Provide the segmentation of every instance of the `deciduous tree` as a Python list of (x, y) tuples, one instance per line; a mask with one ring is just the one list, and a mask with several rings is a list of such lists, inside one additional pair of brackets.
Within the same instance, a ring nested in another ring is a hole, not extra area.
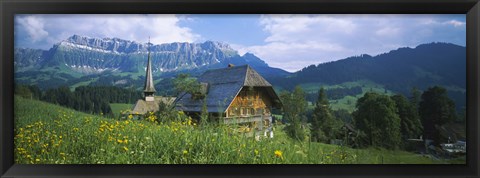
[(401, 142), (400, 129), (400, 119), (396, 112), (395, 102), (388, 96), (371, 92), (367, 92), (364, 96), (357, 101), (356, 110), (353, 114), (354, 119), (354, 123), (357, 129), (362, 132), (362, 138), (360, 140), (360, 146), (366, 146), (383, 147), (389, 149), (396, 149)]
[(410, 103), (403, 95), (395, 95), (391, 97), (394, 102), (395, 100), (395, 102), (397, 109), (397, 113), (400, 118), (401, 122), (401, 132), (403, 140), (405, 140), (411, 138), (418, 138), (422, 133), (423, 127), (420, 120), (417, 110), (414, 103)]
[(307, 103), (305, 99), (305, 94), (303, 90), (302, 90), (298, 85), (292, 93), (287, 91), (283, 91), (280, 95), (283, 105), (283, 118), (288, 122), (285, 128), (286, 133), (291, 137), (298, 140), (304, 140), (306, 136), (304, 129), (303, 129), (306, 118), (305, 114), (307, 106)]
[(419, 111), (421, 118), (422, 124), (424, 128), (424, 138), (434, 140), (436, 144), (446, 141), (447, 138), (442, 138), (437, 128), (447, 123), (454, 121), (456, 117), (455, 104), (447, 95), (446, 89), (438, 86), (430, 88), (423, 93), (421, 97), (421, 101), (419, 105)]

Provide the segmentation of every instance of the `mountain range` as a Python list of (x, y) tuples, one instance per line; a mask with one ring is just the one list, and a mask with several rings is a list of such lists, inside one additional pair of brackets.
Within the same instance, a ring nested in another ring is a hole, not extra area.
[(226, 43), (207, 41), (203, 43), (172, 43), (155, 45), (146, 43), (141, 43), (115, 38), (92, 38), (78, 35), (74, 35), (56, 44), (48, 50), (15, 48), (15, 68), (17, 72), (47, 69), (53, 67), (57, 67), (81, 74), (86, 75), (100, 73), (107, 71), (130, 72), (136, 73), (143, 72), (146, 64), (146, 59), (149, 47), (152, 60), (152, 68), (154, 73), (176, 72), (184, 70), (217, 68), (223, 67), (230, 63), (241, 65), (248, 64), (255, 68), (261, 68), (266, 73), (274, 71), (283, 74), (289, 73), (279, 69), (271, 68), (263, 61), (254, 55), (249, 53), (241, 56)]
[(366, 54), (351, 57), (331, 62), (308, 66), (296, 72), (288, 78), (282, 79), (274, 82), (278, 85), (287, 88), (292, 88), (296, 85), (304, 83), (320, 83), (329, 85), (360, 80), (369, 80), (383, 85), (390, 89), (397, 91), (414, 87), (421, 89), (434, 85), (441, 85), (452, 89), (455, 88), (461, 90), (466, 88), (466, 48), (461, 46), (445, 43), (431, 43), (420, 45), (414, 48), (404, 47), (389, 52), (374, 56)]
[(48, 50), (35, 49), (15, 48), (14, 54), (15, 82), (25, 84), (34, 84), (44, 89), (65, 85), (73, 87), (84, 85), (113, 85), (127, 87), (142, 88), (147, 58), (149, 51), (152, 59), (152, 66), (157, 90), (165, 89), (166, 94), (171, 94), (172, 83), (170, 79), (179, 73), (189, 73), (196, 77), (208, 69), (223, 68), (229, 64), (242, 65), (247, 64), (256, 70), (278, 89), (291, 89), (298, 85), (306, 84), (325, 85), (330, 86), (348, 82), (367, 80), (381, 85), (386, 89), (407, 95), (411, 88), (415, 87), (424, 90), (434, 85), (440, 85), (446, 87), (457, 102), (464, 103), (466, 88), (466, 47), (445, 43), (435, 43), (423, 44), (413, 48), (405, 47), (390, 51), (380, 55), (372, 56), (366, 54), (347, 58), (331, 62), (307, 66), (301, 70), (292, 73), (276, 68), (271, 67), (261, 59), (250, 53), (241, 55), (228, 44), (220, 42), (208, 41), (201, 43), (174, 43), (160, 44), (142, 43), (115, 38), (94, 38), (78, 35), (74, 35), (54, 45)]

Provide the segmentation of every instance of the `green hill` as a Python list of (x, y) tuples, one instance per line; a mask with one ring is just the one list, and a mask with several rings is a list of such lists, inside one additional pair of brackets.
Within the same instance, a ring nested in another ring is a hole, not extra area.
[(240, 134), (231, 134), (231, 129), (226, 126), (213, 127), (209, 126), (199, 127), (188, 121), (176, 121), (165, 123), (155, 123), (144, 120), (121, 120), (107, 119), (100, 116), (87, 114), (40, 101), (25, 99), (15, 95), (15, 164), (189, 164), (193, 163), (204, 164), (222, 164), (226, 163), (243, 164), (269, 164), (273, 163), (286, 164), (411, 164), (449, 163), (442, 160), (436, 160), (407, 152), (382, 150), (373, 148), (365, 149), (355, 149), (319, 143), (299, 142), (288, 139), (281, 129), (283, 125), (275, 125), (275, 138), (257, 141), (251, 137), (245, 137)]
[(411, 89), (415, 87), (420, 90), (424, 90), (434, 86), (441, 86), (447, 88), (449, 97), (455, 102), (457, 111), (461, 111), (462, 108), (466, 106), (466, 48), (462, 46), (446, 43), (431, 43), (420, 45), (414, 48), (401, 48), (382, 54), (374, 56), (364, 55), (350, 57), (331, 62), (308, 66), (288, 77), (280, 77), (270, 81), (274, 85), (281, 88), (292, 90), (295, 86), (308, 84), (319, 83), (323, 85), (337, 85), (349, 82), (355, 83), (367, 80), (380, 85), (387, 90), (409, 96)]

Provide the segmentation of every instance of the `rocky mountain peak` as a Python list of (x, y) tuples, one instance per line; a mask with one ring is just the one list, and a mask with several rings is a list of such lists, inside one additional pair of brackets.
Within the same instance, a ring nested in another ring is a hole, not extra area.
[[(108, 51), (118, 53), (129, 53), (146, 52), (147, 50), (148, 43), (141, 43), (133, 41), (126, 40), (118, 38), (97, 38), (78, 35), (72, 35), (72, 36), (61, 42), (57, 45), (64, 45), (72, 47), (85, 48), (91, 48), (99, 50)], [(229, 44), (221, 42), (213, 41), (206, 41), (202, 43), (175, 42), (171, 43), (157, 44), (151, 44), (150, 49), (153, 52), (186, 52), (193, 53), (202, 52), (206, 51), (211, 53), (217, 51), (226, 52), (233, 55), (237, 54), (237, 51), (232, 48)]]

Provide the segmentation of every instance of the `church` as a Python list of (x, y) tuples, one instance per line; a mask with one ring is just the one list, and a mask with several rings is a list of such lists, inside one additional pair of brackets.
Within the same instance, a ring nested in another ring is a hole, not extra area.
[[(148, 60), (146, 70), (145, 81), (143, 93), (143, 98), (139, 99), (135, 104), (132, 109), (131, 115), (141, 116), (147, 113), (148, 112), (155, 112), (159, 110), (159, 106), (160, 102), (162, 102), (166, 104), (172, 104), (175, 99), (175, 97), (169, 97), (155, 96), (156, 90), (154, 86), (152, 70), (152, 67), (150, 53), (150, 49), (148, 46)], [(150, 45), (150, 41), (148, 44)]]
[(148, 57), (143, 94), (143, 98), (139, 99), (133, 107), (131, 114), (137, 118), (141, 118), (148, 112), (155, 112), (159, 110), (159, 104), (162, 102), (169, 105), (173, 105), (177, 111), (182, 111), (193, 118), (198, 118), (202, 111), (202, 107), (206, 107), (209, 118), (218, 123), (239, 125), (241, 127), (236, 131), (258, 136), (262, 134), (266, 136), (273, 137), (272, 124), (273, 119), (272, 110), (281, 108), (282, 104), (272, 85), (249, 65), (235, 66), (231, 64), (224, 68), (207, 70), (197, 79), (202, 85), (202, 93), (205, 97), (200, 99), (191, 94), (184, 92), (180, 93), (178, 97), (167, 97), (155, 96), (156, 91), (154, 86), (150, 53), (150, 49), (148, 49)]

